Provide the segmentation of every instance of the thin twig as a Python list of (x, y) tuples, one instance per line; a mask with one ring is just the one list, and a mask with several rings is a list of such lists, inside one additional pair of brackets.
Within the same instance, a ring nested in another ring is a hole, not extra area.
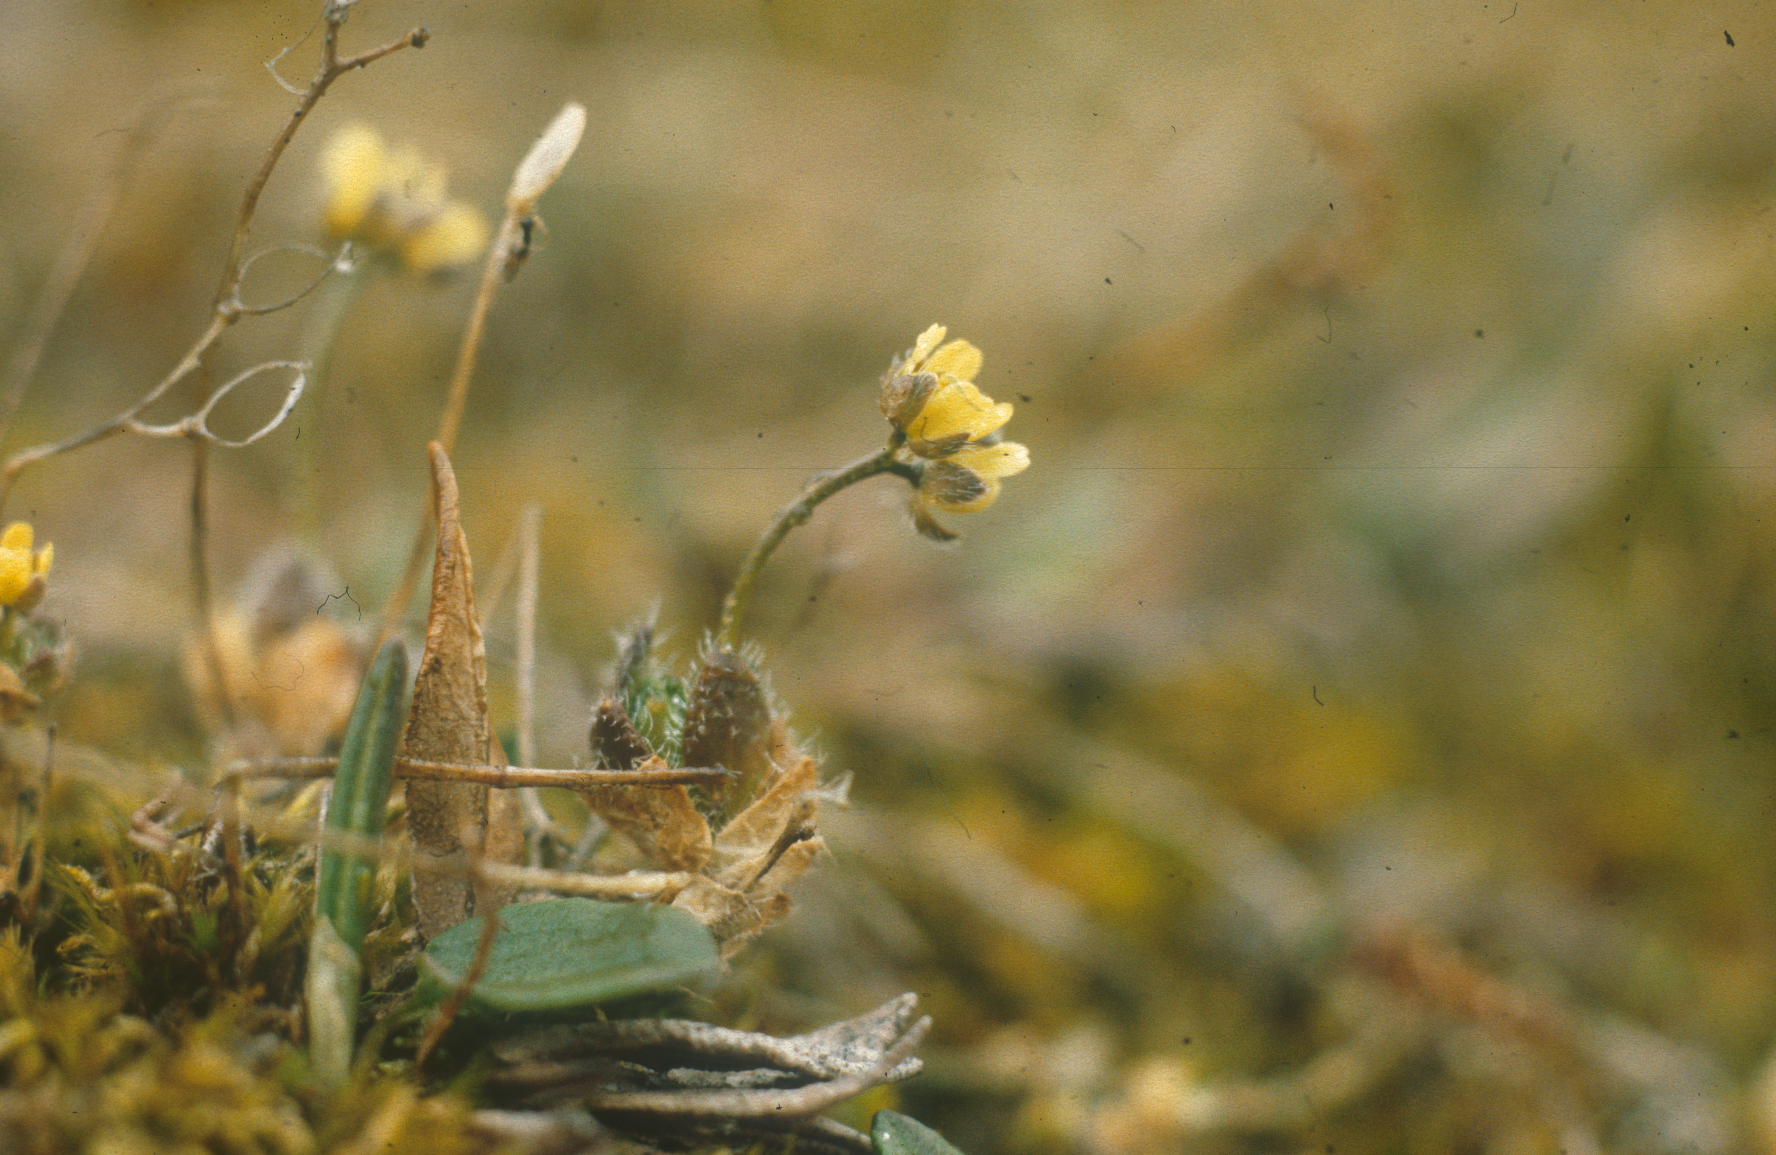
[[(520, 231), (519, 221), (509, 209), (484, 265), (482, 278), (461, 342), (449, 392), (434, 440), (449, 454), (458, 434), (476, 359), (494, 297), (503, 283), (503, 255)], [(402, 578), (384, 609), (378, 640), (392, 636), (412, 597), (428, 554), (436, 513), (428, 499), (422, 512)]]
[[(661, 786), (720, 783), (732, 778), (732, 772), (720, 767), (613, 770), (536, 768), (426, 761), (398, 757), (395, 762), (395, 776), (408, 779), (465, 782), (503, 788), (545, 786), (581, 789), (597, 786)], [(333, 775), (337, 759), (318, 757), (286, 757), (231, 764), (228, 777), (245, 778), (321, 778)]]
[(530, 764), (535, 761), (534, 711), (536, 648), (536, 625), (539, 572), (539, 532), (541, 509), (536, 503), (527, 503), (521, 512), (519, 530), (520, 569), (516, 605), (517, 651), (517, 710), (516, 715), (518, 756), (521, 763)]
[[(543, 132), (517, 168), (505, 199), (506, 213), (485, 260), (480, 285), (468, 319), (435, 441), (448, 453), (454, 448), (488, 315), (499, 288), (508, 280), (514, 257), (528, 244), (529, 229), (534, 226), (536, 202), (558, 177), (577, 148), (585, 122), (585, 108), (571, 101)], [(427, 555), (435, 511), (428, 501), (422, 512), (402, 579), (384, 609), (380, 636), (391, 636), (412, 597)]]
[(191, 532), (188, 545), (192, 584), (193, 607), (201, 640), (202, 654), (212, 684), (219, 689), (216, 698), (225, 728), (232, 729), (235, 722), (233, 705), (226, 690), (228, 682), (219, 639), (213, 627), (212, 599), (207, 562), (208, 521), (207, 500), (208, 445), (195, 437), (192, 441), (193, 466), (190, 500)]
[(323, 270), (305, 286), (285, 298), (267, 305), (249, 305), (236, 300), (237, 311), (244, 315), (261, 316), (281, 311), (299, 302), (339, 272), (350, 256), (351, 242), (342, 242), (339, 252), (330, 254), (314, 245), (290, 242), (269, 246), (254, 253), (244, 262), (239, 275), (243, 283), (253, 264), (266, 256), (279, 252), (296, 252), (321, 258), (325, 263)]
[(315, 76), (299, 97), (287, 123), (276, 137), (246, 189), (226, 262), (212, 305), (218, 315), (239, 311), (239, 276), (257, 205), (275, 168), (302, 123), (334, 81), (349, 71), (362, 68), (400, 49), (424, 47), (430, 32), (418, 26), (396, 40), (342, 60), (338, 55), (338, 34), (349, 13), (349, 5), (328, 0), (324, 12), (325, 27), (321, 56)]
[[(540, 559), (539, 530), (542, 507), (528, 502), (521, 512), (518, 537), (519, 575), (516, 608), (517, 653), (516, 658), (516, 724), (519, 761), (524, 764), (535, 763), (535, 683), (537, 607)], [(519, 793), (528, 828), (535, 834), (529, 839), (529, 865), (541, 867), (544, 842), (558, 827), (542, 805), (536, 787), (524, 787)]]
[(273, 170), (301, 124), (337, 77), (406, 47), (423, 47), (430, 34), (420, 27), (389, 43), (342, 60), (337, 54), (337, 35), (350, 6), (329, 0), (323, 13), (326, 24), (321, 62), (314, 78), (302, 93), (286, 124), (275, 138), (244, 193), (231, 246), (212, 303), (212, 314), (206, 329), (176, 365), (161, 381), (122, 413), (87, 430), (57, 442), (32, 447), (11, 455), (0, 469), (0, 510), (4, 507), (20, 473), (37, 462), (66, 453), (126, 431), (139, 416), (177, 383), (195, 371), (224, 332), (243, 316), (258, 312), (241, 303), (240, 292), (246, 248), (257, 206)]

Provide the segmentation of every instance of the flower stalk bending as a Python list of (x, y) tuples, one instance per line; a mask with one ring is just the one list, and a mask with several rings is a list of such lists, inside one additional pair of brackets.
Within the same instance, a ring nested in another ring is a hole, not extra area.
[(1001, 479), (1027, 469), (1030, 455), (1023, 445), (1002, 440), (1001, 427), (1010, 419), (1014, 406), (985, 397), (971, 379), (981, 369), (982, 355), (974, 345), (961, 339), (944, 343), (946, 327), (934, 324), (921, 334), (911, 349), (894, 359), (882, 383), (879, 407), (893, 429), (884, 448), (812, 483), (798, 499), (778, 514), (746, 559), (725, 602), (715, 640), (720, 649), (734, 649), (740, 644), (742, 620), (763, 565), (791, 530), (808, 521), (817, 506), (840, 491), (877, 474), (894, 473), (914, 486), (910, 511), (916, 530), (930, 539), (947, 543), (958, 536), (937, 521), (933, 512), (965, 513), (985, 509), (997, 498)]
[(744, 561), (734, 586), (725, 600), (715, 643), (725, 649), (736, 649), (740, 643), (741, 623), (755, 584), (767, 560), (791, 530), (807, 522), (819, 505), (845, 488), (884, 472), (898, 472), (917, 485), (917, 475), (911, 467), (895, 458), (905, 436), (897, 433), (884, 448), (843, 468), (818, 478), (792, 503), (780, 511)]

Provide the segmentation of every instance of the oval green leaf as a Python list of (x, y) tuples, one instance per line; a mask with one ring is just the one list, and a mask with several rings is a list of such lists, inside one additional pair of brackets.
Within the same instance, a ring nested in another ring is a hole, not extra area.
[[(471, 995), (470, 1005), (500, 1013), (573, 1011), (627, 996), (670, 988), (697, 978), (720, 966), (719, 951), (711, 934), (690, 914), (677, 908), (637, 903), (610, 903), (581, 898), (561, 898), (505, 906), (498, 914), (500, 925), (487, 966)], [(434, 996), (442, 997), (441, 983), (466, 974), (475, 957), (482, 928), (479, 916), (465, 921), (436, 936), (425, 952), (448, 979), (433, 974), (426, 981)]]
[(962, 1155), (961, 1151), (946, 1140), (937, 1132), (911, 1118), (893, 1111), (883, 1110), (874, 1115), (871, 1126), (871, 1140), (876, 1155)]

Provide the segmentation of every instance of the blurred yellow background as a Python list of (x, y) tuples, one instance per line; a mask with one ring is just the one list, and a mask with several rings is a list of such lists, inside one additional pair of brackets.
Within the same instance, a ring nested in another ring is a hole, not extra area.
[[(1757, 3), (852, 3), (360, 3), (345, 30), (354, 52), (424, 23), (433, 40), (340, 80), (295, 139), (256, 219), (255, 242), (320, 242), (319, 150), (330, 131), (356, 120), (447, 165), (453, 192), (495, 216), (514, 164), (566, 100), (589, 108), (584, 145), (542, 207), (548, 238), (496, 303), (456, 457), (469, 539), (486, 574), (528, 501), (542, 505), (541, 764), (584, 758), (587, 708), (615, 653), (611, 634), (657, 608), (670, 652), (691, 655), (755, 534), (810, 476), (879, 447), (878, 375), (932, 321), (984, 349), (983, 390), (1018, 407), (1007, 431), (1034, 460), (946, 551), (908, 531), (898, 481), (881, 478), (828, 504), (773, 560), (751, 619), (778, 693), (854, 791), (801, 915), (742, 961), (760, 1021), (800, 1029), (913, 986), (938, 1019), (933, 1070), (899, 1101), (970, 1151), (1377, 1150), (1738, 1150), (1771, 1132), (1756, 1081), (1776, 1024), (1776, 746), (1775, 491), (1776, 19)], [(67, 436), (122, 410), (164, 374), (202, 330), (244, 185), (293, 102), (263, 66), (310, 28), (316, 4), (136, 2), (16, 7), (0, 57), (0, 332), (15, 339), (84, 203), (146, 112), (154, 125), (10, 431), (5, 451)], [(395, 583), (427, 485), (424, 459), (475, 282), (371, 273), (339, 328), (320, 412), (214, 464), (212, 579), (231, 592), (269, 545), (292, 538), (326, 559), (370, 620)], [(186, 553), (190, 455), (176, 445), (118, 439), (28, 471), (8, 508), (57, 548), (49, 603), (81, 650), (61, 734), (143, 765), (203, 766), (204, 739), (176, 672), (193, 621)], [(1339, 992), (1357, 974), (1426, 1034), (1325, 1107), (1211, 1124), (1179, 1105), (1211, 1088), (1304, 1071), (1377, 1020)], [(1560, 1011), (1559, 1046), (1447, 993), (1425, 966), (1362, 963), (1424, 933), (1478, 975)], [(305, 348), (302, 305), (229, 332), (212, 380)], [(501, 725), (510, 725), (511, 602), (487, 608)], [(1687, 1074), (1638, 1077), (1612, 1028)], [(301, 280), (295, 257), (267, 260), (259, 300)], [(1651, 1086), (1701, 1089), (1692, 1116), (1657, 1102)], [(310, 42), (277, 65), (300, 84), (315, 60)], [(250, 429), (267, 391), (217, 419)], [(354, 626), (350, 599), (317, 611)]]

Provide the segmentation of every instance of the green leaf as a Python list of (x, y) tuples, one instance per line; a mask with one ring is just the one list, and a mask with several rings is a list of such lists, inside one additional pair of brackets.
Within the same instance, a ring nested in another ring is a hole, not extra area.
[(871, 1126), (871, 1139), (876, 1155), (963, 1155), (960, 1151), (935, 1131), (908, 1117), (892, 1111), (882, 1110), (874, 1116)]
[[(470, 1005), (497, 1012), (567, 1011), (682, 984), (719, 967), (719, 953), (713, 937), (691, 914), (677, 908), (635, 903), (606, 903), (583, 898), (562, 898), (507, 906), (499, 912), (500, 927), (485, 971), (471, 994)], [(441, 985), (467, 973), (476, 955), (482, 921), (478, 916), (449, 929), (434, 939), (425, 952), (443, 974), (427, 976), (426, 985), (433, 997), (442, 997)]]
[[(370, 914), (369, 894), (376, 868), (375, 856), (323, 845), (316, 891), (316, 920), (309, 946), (305, 993), (313, 1066), (322, 1083), (336, 1087), (346, 1080), (352, 1051), (361, 978), (360, 950)], [(360, 687), (344, 737), (327, 815), (326, 830), (376, 843), (382, 836), (392, 779), (395, 750), (406, 705), (406, 651), (398, 641), (383, 645)]]
[[(406, 708), (406, 651), (399, 641), (388, 641), (378, 653), (360, 688), (343, 739), (326, 821), (326, 830), (376, 842), (382, 838), (392, 780), (395, 753)], [(375, 857), (351, 853), (343, 849), (323, 847), (317, 886), (317, 915), (330, 919), (344, 944), (355, 954), (362, 944), (369, 916), (368, 892), (376, 871)]]

